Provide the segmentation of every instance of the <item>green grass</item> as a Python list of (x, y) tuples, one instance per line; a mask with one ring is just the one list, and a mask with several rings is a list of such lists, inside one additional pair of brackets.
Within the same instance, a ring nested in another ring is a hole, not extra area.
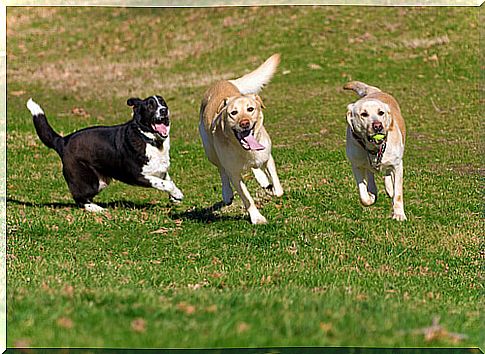
[[(483, 182), (480, 134), (478, 8), (415, 8), (329, 7), (325, 6), (192, 9), (60, 8), (7, 8), (8, 43), (7, 194), (8, 346), (59, 347), (170, 347), (339, 346), (464, 346), (481, 347), (485, 344), (483, 320), (483, 279), (480, 275), (483, 198), (479, 189)], [(131, 117), (125, 100), (132, 96), (143, 97), (157, 93), (165, 97), (172, 112), (172, 177), (187, 197), (182, 204), (172, 206), (164, 193), (114, 182), (96, 200), (109, 209), (107, 215), (93, 215), (75, 207), (62, 176), (59, 158), (38, 140), (24, 102), (31, 96), (42, 105), (56, 131), (67, 133), (92, 124), (118, 124)], [(265, 123), (274, 143), (273, 153), (285, 193), (281, 199), (270, 198), (248, 177), (248, 187), (270, 223), (257, 227), (250, 224), (238, 197), (232, 206), (212, 212), (208, 208), (221, 199), (218, 172), (205, 158), (197, 130), (199, 102), (205, 89), (216, 79), (237, 77), (254, 68), (276, 51), (283, 56), (278, 73), (262, 94), (266, 106)], [(345, 109), (356, 97), (340, 89), (350, 79), (362, 80), (393, 93), (399, 101), (409, 130), (405, 158), (404, 198), (408, 221), (402, 224), (389, 219), (391, 206), (379, 178), (380, 197), (375, 206), (364, 208), (359, 203), (349, 163), (345, 156)], [(434, 321), (439, 321), (440, 329), (424, 335)]]

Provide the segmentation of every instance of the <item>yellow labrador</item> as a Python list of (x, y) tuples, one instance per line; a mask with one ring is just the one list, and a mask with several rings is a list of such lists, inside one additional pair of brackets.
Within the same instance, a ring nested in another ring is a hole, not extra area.
[(235, 80), (217, 82), (207, 90), (201, 104), (199, 129), (206, 155), (213, 164), (218, 167), (222, 183), (222, 193), (223, 203), (227, 205), (233, 203), (233, 187), (240, 196), (253, 224), (263, 224), (267, 222), (266, 218), (259, 212), (241, 176), (244, 171), (252, 169), (256, 179), (263, 188), (270, 189), (276, 197), (284, 194), (276, 170), (275, 164), (271, 154), (271, 140), (263, 125), (263, 102), (257, 94), (271, 79), (275, 72), (280, 61), (280, 54), (274, 54), (255, 70)]
[(346, 84), (343, 89), (353, 90), (362, 98), (357, 101), (348, 105), (347, 118), (348, 125), (346, 139), (346, 150), (347, 156), (351, 163), (354, 176), (359, 190), (360, 200), (363, 205), (369, 206), (375, 203), (377, 196), (377, 190), (374, 178), (374, 172), (383, 172), (386, 192), (392, 198), (393, 208), (392, 218), (401, 221), (406, 220), (403, 198), (403, 158), (405, 142), (405, 124), (397, 101), (390, 95), (377, 88), (358, 81), (354, 81)]

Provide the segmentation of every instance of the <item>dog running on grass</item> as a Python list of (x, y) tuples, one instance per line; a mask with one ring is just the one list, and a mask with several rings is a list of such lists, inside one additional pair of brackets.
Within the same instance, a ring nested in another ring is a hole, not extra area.
[(133, 116), (131, 120), (124, 124), (113, 126), (99, 126), (86, 128), (63, 137), (56, 133), (49, 124), (42, 108), (31, 99), (27, 102), (27, 106), (31, 113), (36, 131), (40, 139), (46, 146), (55, 150), (61, 158), (63, 167), (63, 174), (73, 198), (78, 206), (92, 212), (103, 212), (103, 208), (93, 202), (93, 198), (114, 179), (133, 185), (155, 188), (168, 193), (172, 201), (177, 202), (183, 200), (183, 195), (171, 179), (168, 173), (170, 163), (169, 154), (170, 142), (169, 135), (170, 127), (169, 110), (165, 101), (161, 96), (152, 96), (143, 100), (138, 98), (130, 98), (126, 103), (133, 108)]
[(353, 172), (359, 191), (360, 201), (365, 206), (369, 206), (375, 203), (377, 196), (377, 189), (373, 173), (381, 172), (385, 175), (384, 179), (386, 192), (392, 199), (393, 210), (392, 215), (393, 219), (402, 221), (406, 220), (403, 197), (403, 160), (406, 130), (404, 121), (397, 101), (390, 95), (377, 88), (358, 81), (346, 83), (344, 89), (355, 91), (362, 98), (347, 106), (347, 119), (348, 125), (346, 137), (346, 154), (351, 163)]
[(223, 203), (229, 205), (233, 201), (233, 187), (240, 196), (253, 224), (263, 224), (267, 222), (266, 218), (259, 212), (241, 176), (244, 171), (251, 169), (256, 179), (261, 186), (271, 191), (276, 197), (284, 194), (276, 170), (275, 163), (271, 154), (271, 140), (263, 125), (263, 111), (264, 106), (261, 98), (257, 95), (265, 84), (269, 82), (274, 74), (280, 61), (280, 54), (275, 54), (265, 61), (262, 65), (252, 72), (234, 80), (220, 81), (211, 86), (206, 92), (201, 104), (199, 130), (207, 158), (218, 168), (222, 183), (222, 193)]

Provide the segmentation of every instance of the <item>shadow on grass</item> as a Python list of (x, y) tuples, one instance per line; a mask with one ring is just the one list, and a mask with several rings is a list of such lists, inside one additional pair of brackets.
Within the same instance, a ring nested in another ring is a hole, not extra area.
[[(101, 202), (95, 203), (104, 208), (121, 209), (148, 210), (162, 207), (163, 208), (169, 208), (170, 210), (168, 214), (173, 220), (178, 219), (192, 220), (203, 223), (212, 223), (218, 221), (230, 221), (247, 220), (243, 215), (237, 216), (231, 215), (215, 214), (214, 212), (221, 209), (226, 205), (222, 202), (218, 202), (206, 208), (197, 207), (193, 207), (184, 211), (177, 211), (171, 208), (173, 205), (169, 203), (166, 205), (162, 203), (141, 203), (123, 200), (104, 203)], [(23, 201), (10, 198), (7, 198), (7, 203), (29, 207), (36, 207), (38, 208), (45, 207), (54, 209), (79, 208), (74, 202), (39, 202)]]
[(183, 212), (176, 212), (172, 210), (168, 215), (173, 219), (181, 219), (197, 221), (203, 223), (212, 223), (218, 221), (230, 221), (245, 220), (244, 216), (225, 215), (215, 214), (214, 212), (221, 209), (226, 205), (222, 202), (218, 202), (210, 206), (205, 208), (195, 207), (187, 210)]
[[(150, 209), (156, 208), (162, 206), (166, 206), (162, 204), (144, 203), (140, 203), (129, 201), (123, 200), (121, 201), (116, 201), (105, 203), (100, 202), (96, 204), (104, 208), (120, 208), (141, 210)], [(72, 208), (77, 208), (78, 206), (73, 202), (52, 202), (48, 203), (36, 202), (24, 201), (16, 200), (11, 198), (7, 198), (7, 203), (11, 203), (17, 205), (32, 207), (47, 207), (55, 209)]]

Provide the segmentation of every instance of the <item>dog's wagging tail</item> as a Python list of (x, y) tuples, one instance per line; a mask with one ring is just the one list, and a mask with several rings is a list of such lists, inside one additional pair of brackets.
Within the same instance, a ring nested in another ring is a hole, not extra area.
[(269, 83), (271, 79), (274, 75), (280, 62), (280, 54), (276, 53), (270, 57), (262, 64), (258, 68), (251, 72), (237, 79), (229, 80), (232, 84), (236, 86), (242, 95), (249, 94), (257, 94), (261, 91), (263, 87)]
[(64, 143), (63, 138), (57, 133), (53, 129), (49, 124), (42, 108), (35, 102), (30, 98), (27, 103), (27, 107), (30, 111), (32, 115), (35, 128), (38, 135), (41, 141), (48, 147), (53, 149), (62, 157), (63, 153)]
[(382, 91), (379, 88), (365, 84), (365, 83), (358, 81), (352, 81), (347, 83), (342, 87), (346, 90), (351, 90), (357, 93), (360, 97), (364, 97), (370, 94)]

